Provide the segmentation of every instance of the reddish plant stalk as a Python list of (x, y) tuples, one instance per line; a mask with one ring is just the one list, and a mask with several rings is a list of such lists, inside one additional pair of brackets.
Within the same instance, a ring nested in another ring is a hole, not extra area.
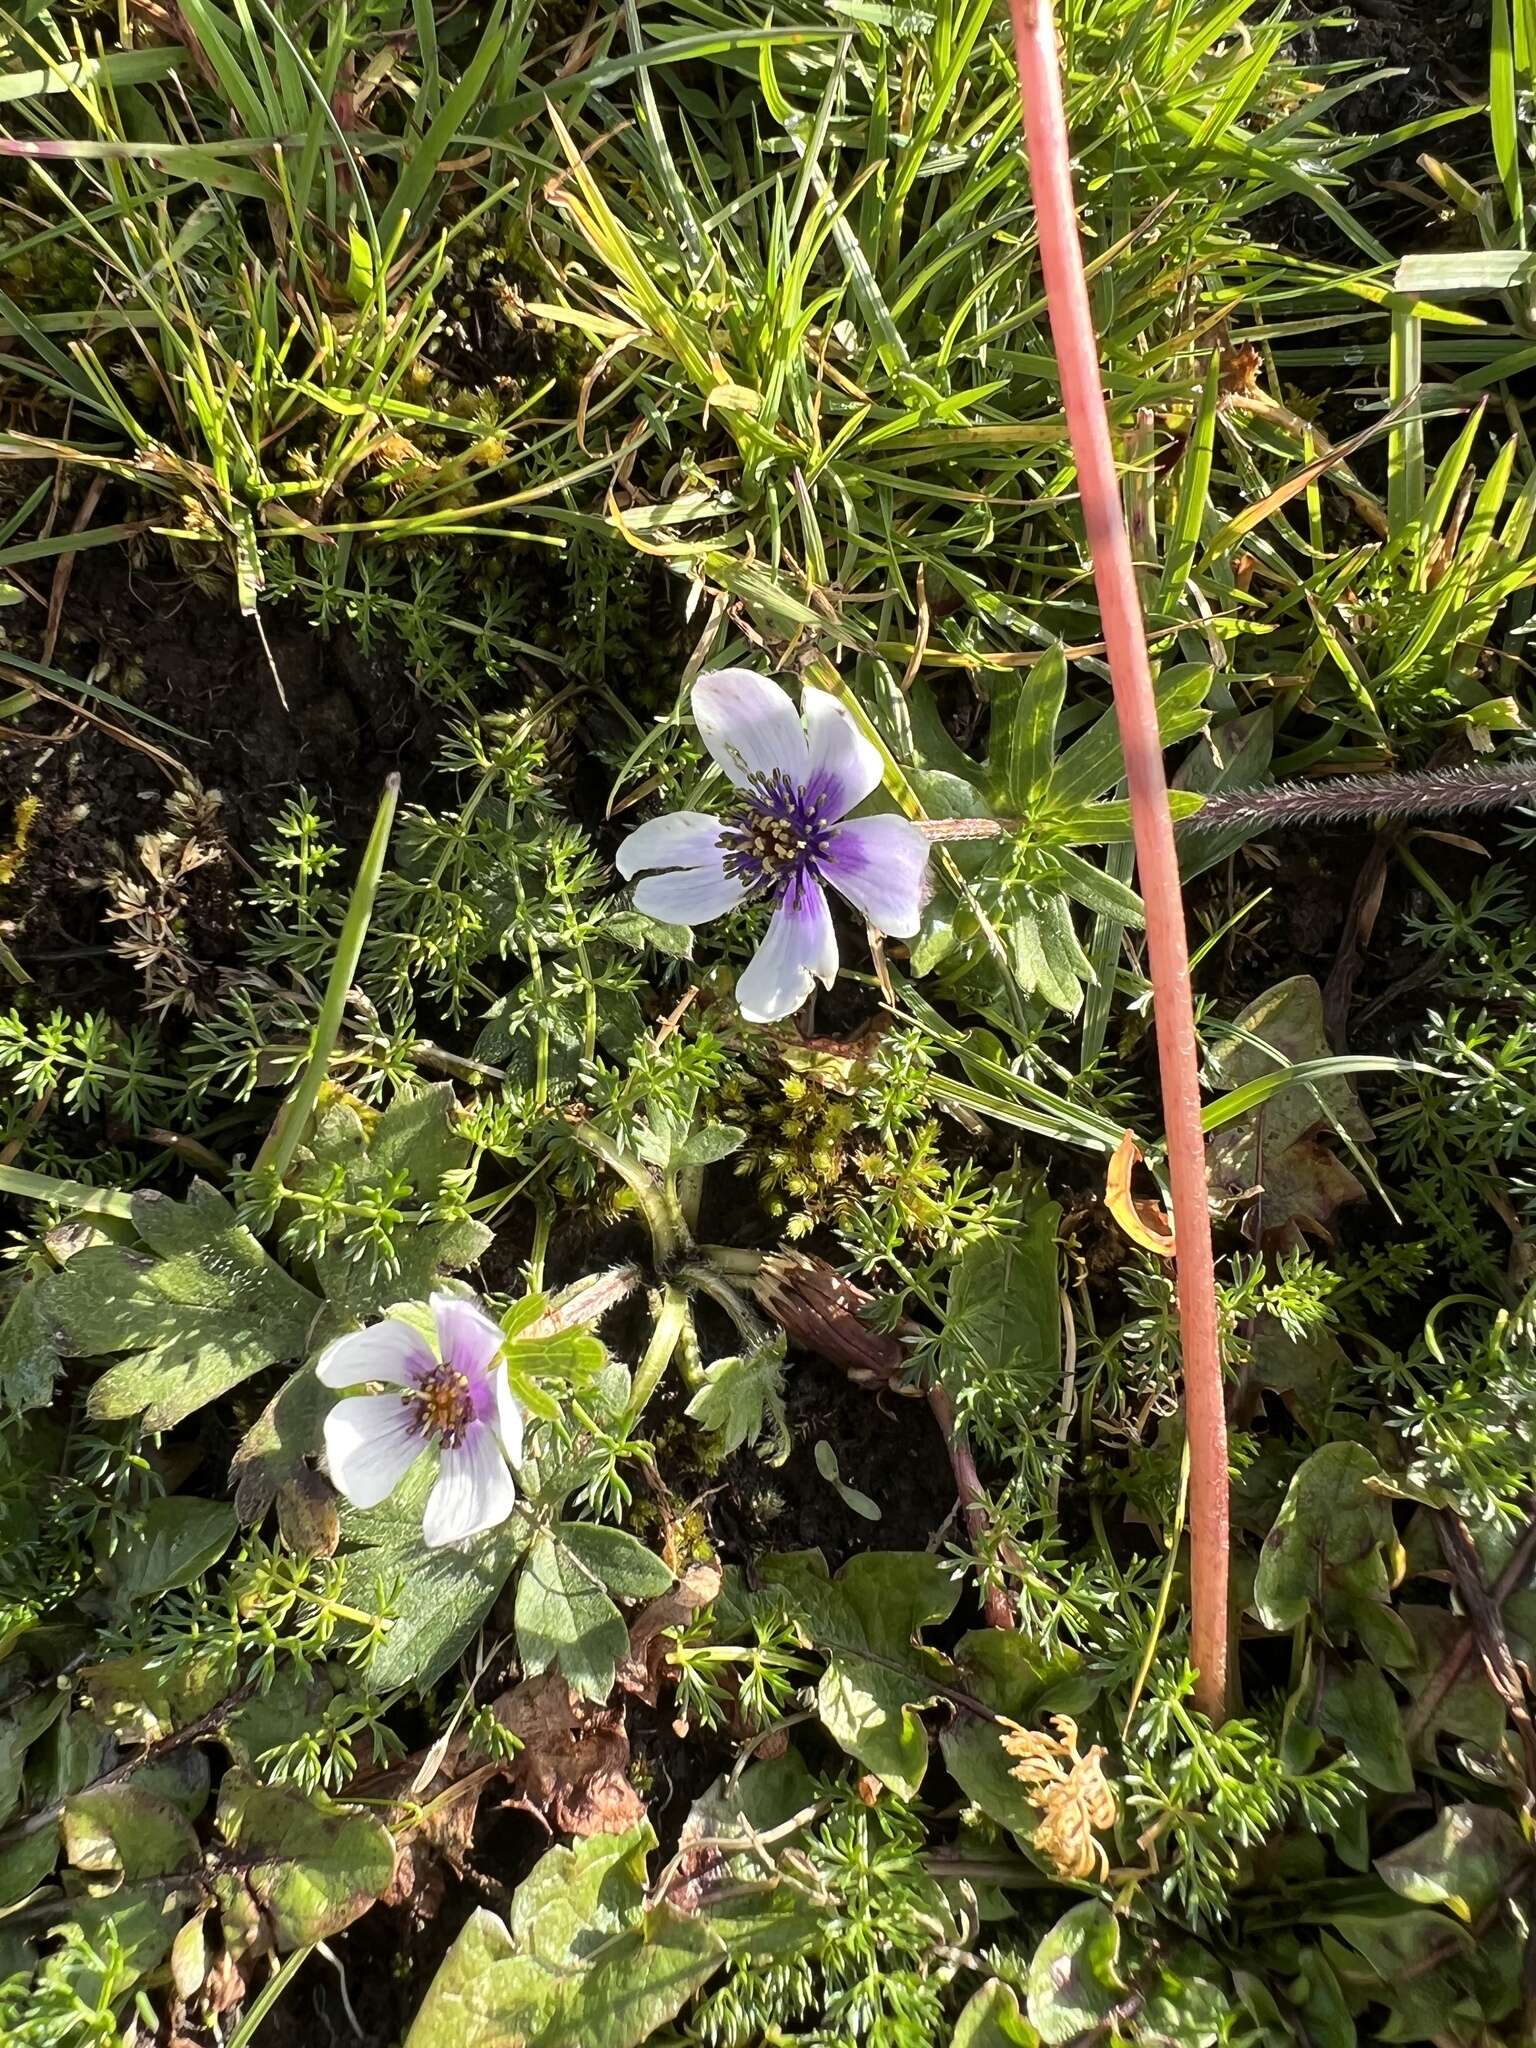
[[(983, 1552), (990, 1526), (979, 1472), (964, 1432), (959, 1426), (953, 1402), (944, 1388), (933, 1382), (927, 1389), (927, 1398), (946, 1445), (967, 1530), (979, 1554)], [(1013, 1607), (1006, 1589), (997, 1583), (988, 1586), (982, 1600), (988, 1626), (1010, 1632), (1018, 1626)]]
[(1229, 1487), (1225, 1409), (1195, 1031), (1181, 887), (1143, 619), (1123, 510), (1078, 227), (1052, 0), (1011, 0), (1026, 145), (1049, 315), (1101, 614), (1125, 763), (1140, 885), (1145, 908), (1174, 1225), (1190, 1475), (1192, 1661), (1198, 1673), (1197, 1703), (1213, 1720), (1224, 1717), (1228, 1674)]

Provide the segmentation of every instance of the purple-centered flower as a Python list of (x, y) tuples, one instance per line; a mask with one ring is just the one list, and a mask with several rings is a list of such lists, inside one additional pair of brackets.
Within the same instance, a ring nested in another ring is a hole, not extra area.
[(356, 1394), (337, 1403), (326, 1417), (324, 1431), (328, 1466), (335, 1486), (356, 1508), (371, 1508), (385, 1501), (418, 1458), (435, 1446), (439, 1451), (438, 1476), (424, 1508), (423, 1539), (430, 1549), (461, 1542), (503, 1522), (512, 1511), (517, 1492), (509, 1465), (521, 1462), (524, 1413), (511, 1392), (501, 1354), (505, 1342), (501, 1328), (472, 1301), (441, 1292), (430, 1299), (437, 1346), (408, 1321), (393, 1317), (334, 1341), (315, 1365), (318, 1378), (327, 1386), (346, 1389), (367, 1382), (387, 1382), (392, 1392)]
[(769, 899), (775, 907), (765, 938), (737, 984), (738, 1007), (750, 1022), (776, 1022), (796, 1010), (811, 992), (813, 979), (831, 987), (839, 955), (824, 887), (834, 886), (882, 933), (904, 939), (918, 933), (926, 890), (927, 842), (916, 826), (894, 815), (851, 819), (846, 815), (880, 784), (881, 758), (833, 696), (811, 686), (804, 689), (800, 716), (779, 686), (749, 670), (726, 669), (700, 677), (692, 691), (693, 714), (705, 745), (738, 794), (725, 816), (683, 810), (649, 821), (629, 835), (617, 852), (617, 866), (625, 879), (644, 874), (635, 891), (636, 908), (661, 920), (691, 926), (703, 924), (751, 898)]

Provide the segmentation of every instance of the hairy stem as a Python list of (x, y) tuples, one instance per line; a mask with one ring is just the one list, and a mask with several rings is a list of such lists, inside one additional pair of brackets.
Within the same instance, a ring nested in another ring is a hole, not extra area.
[(1054, 12), (1049, 0), (1011, 0), (1024, 128), (1050, 323), (1061, 372), (1063, 403), (1077, 469), (1120, 731), (1146, 922), (1175, 1230), (1191, 1479), (1192, 1652), (1200, 1708), (1216, 1721), (1225, 1715), (1228, 1649), (1229, 1484), (1223, 1384), (1194, 1019), (1178, 862), (1135, 568), (1127, 536), (1078, 229)]
[(1181, 831), (1196, 832), (1240, 825), (1287, 827), (1357, 820), (1389, 820), (1510, 808), (1536, 802), (1536, 761), (1516, 760), (1497, 763), (1468, 763), (1400, 774), (1356, 775), (1329, 781), (1282, 783), (1263, 788), (1229, 790), (1207, 797), (1199, 812), (1182, 822)]

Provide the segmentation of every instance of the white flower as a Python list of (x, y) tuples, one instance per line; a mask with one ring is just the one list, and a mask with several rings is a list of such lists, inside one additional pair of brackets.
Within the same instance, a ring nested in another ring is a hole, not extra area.
[(617, 852), (617, 867), (626, 880), (645, 872), (634, 893), (637, 909), (664, 921), (692, 926), (707, 922), (751, 898), (766, 898), (775, 905), (765, 938), (736, 986), (741, 1015), (753, 1022), (775, 1022), (795, 1011), (810, 994), (814, 979), (830, 988), (838, 967), (837, 945), (824, 887), (828, 883), (854, 904), (877, 930), (897, 938), (918, 933), (926, 890), (928, 844), (917, 826), (897, 816), (846, 817), (881, 783), (881, 758), (833, 696), (807, 686), (799, 717), (781, 688), (748, 670), (728, 669), (701, 676), (691, 692), (695, 719), (706, 748), (740, 794), (725, 817), (684, 810), (651, 820), (629, 835)]
[(411, 1323), (393, 1317), (331, 1343), (315, 1365), (318, 1378), (328, 1387), (349, 1388), (367, 1382), (386, 1383), (397, 1391), (355, 1394), (337, 1403), (324, 1420), (327, 1465), (336, 1488), (357, 1508), (371, 1508), (385, 1501), (418, 1458), (435, 1446), (439, 1449), (438, 1477), (428, 1499), (423, 1520), (423, 1538), (429, 1549), (460, 1543), (504, 1521), (512, 1512), (517, 1492), (511, 1470), (522, 1456), (524, 1416), (508, 1385), (501, 1329), (475, 1302), (441, 1292), (429, 1302), (438, 1338), (436, 1348)]

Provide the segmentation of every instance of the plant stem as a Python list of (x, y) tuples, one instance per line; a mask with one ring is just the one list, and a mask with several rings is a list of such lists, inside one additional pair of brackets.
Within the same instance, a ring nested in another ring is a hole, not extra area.
[(680, 1342), (689, 1313), (687, 1293), (680, 1287), (668, 1284), (653, 1301), (654, 1315), (652, 1334), (635, 1375), (625, 1420), (630, 1429), (636, 1424), (655, 1391)]
[[(960, 1504), (969, 1534), (979, 1553), (983, 1550), (990, 1526), (981, 1479), (965, 1434), (959, 1425), (954, 1405), (947, 1391), (935, 1381), (926, 1388), (927, 1400), (946, 1444)], [(999, 1583), (985, 1585), (983, 1607), (989, 1627), (1006, 1631), (1017, 1629), (1017, 1619), (1009, 1595)]]
[(100, 1214), (132, 1219), (133, 1199), (131, 1195), (16, 1167), (0, 1166), (0, 1192), (25, 1200), (56, 1203), (76, 1214)]
[(1124, 757), (1147, 934), (1178, 1258), (1177, 1271), (1190, 1463), (1192, 1651), (1199, 1707), (1216, 1722), (1225, 1717), (1228, 1657), (1229, 1481), (1220, 1342), (1200, 1104), (1197, 1049), (1179, 871), (1149, 662), (1133, 559), (1124, 520), (1077, 219), (1052, 0), (1011, 0), (1024, 128), (1047, 302), (1101, 614)]
[(684, 1248), (686, 1237), (680, 1214), (676, 1214), (664, 1190), (643, 1163), (629, 1156), (583, 1115), (565, 1112), (569, 1136), (624, 1181), (635, 1198), (651, 1233), (657, 1266), (666, 1267)]
[(400, 790), (399, 774), (391, 774), (387, 779), (346, 914), (307, 1062), (296, 1086), (282, 1106), (256, 1158), (254, 1172), (269, 1174), (276, 1185), (283, 1181), (316, 1106), (342, 1022), (346, 1000), (359, 963), (385, 861)]
[(682, 1265), (678, 1275), (679, 1281), (708, 1295), (728, 1314), (742, 1343), (752, 1350), (768, 1341), (769, 1331), (737, 1288), (708, 1260)]

